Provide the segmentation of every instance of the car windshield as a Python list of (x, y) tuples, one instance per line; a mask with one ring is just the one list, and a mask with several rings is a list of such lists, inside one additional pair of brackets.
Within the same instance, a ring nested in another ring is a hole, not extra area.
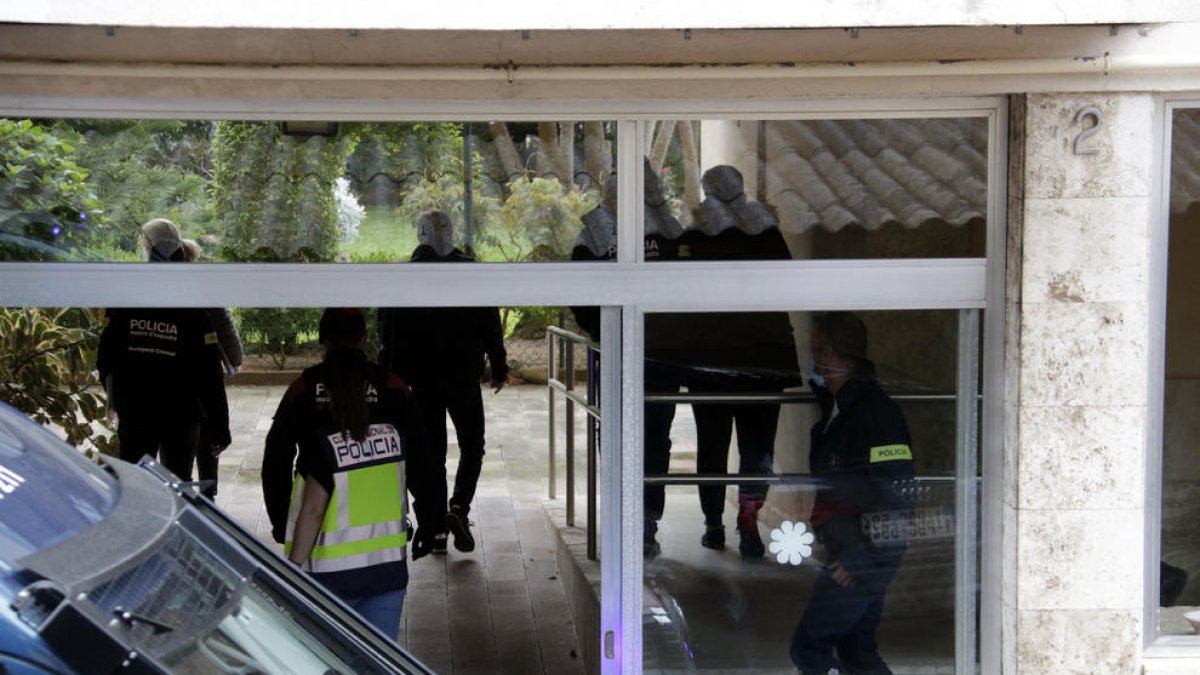
[(126, 643), (148, 655), (172, 673), (351, 673), (426, 672), (392, 645), (372, 646), (371, 630), (354, 618), (331, 614), (337, 611), (317, 588), (301, 589), (296, 580), (288, 578), (258, 543), (250, 551), (239, 545), (202, 513), (207, 506), (201, 503), (198, 508), (185, 508), (165, 537), (156, 542), (147, 557), (86, 591), (87, 599), (106, 617), (121, 616)]
[(0, 559), (10, 560), (47, 548), (78, 534), (104, 519), (113, 510), (119, 491), (118, 483), (101, 468), (91, 462), (50, 432), (30, 421), (13, 408), (0, 403)]
[(311, 626), (303, 627), (280, 602), (278, 594), (252, 582), (233, 611), (210, 629), (190, 640), (161, 660), (172, 672), (178, 674), (218, 672), (233, 673), (267, 673), (288, 672), (296, 675), (357, 672), (354, 654), (336, 654), (323, 640), (315, 640)]

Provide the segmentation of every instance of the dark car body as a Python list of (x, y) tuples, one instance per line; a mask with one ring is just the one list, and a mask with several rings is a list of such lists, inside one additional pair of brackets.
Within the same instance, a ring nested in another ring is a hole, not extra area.
[(110, 458), (94, 462), (12, 408), (0, 402), (0, 672), (161, 673), (426, 673), (431, 672), (197, 493), (147, 458), (137, 466)]

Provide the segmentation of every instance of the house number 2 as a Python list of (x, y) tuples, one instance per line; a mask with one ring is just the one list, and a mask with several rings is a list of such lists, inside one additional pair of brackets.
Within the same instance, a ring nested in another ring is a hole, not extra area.
[(1096, 107), (1089, 106), (1079, 110), (1075, 117), (1075, 123), (1083, 126), (1085, 118), (1091, 117), (1093, 121), (1091, 126), (1080, 131), (1075, 140), (1074, 147), (1074, 153), (1078, 155), (1090, 155), (1099, 154), (1101, 150), (1099, 147), (1089, 147), (1084, 144), (1085, 140), (1099, 132), (1104, 123), (1103, 113)]

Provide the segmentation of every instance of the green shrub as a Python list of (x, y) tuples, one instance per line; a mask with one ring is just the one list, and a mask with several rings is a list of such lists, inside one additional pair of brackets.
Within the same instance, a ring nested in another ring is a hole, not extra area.
[(73, 251), (94, 240), (107, 223), (99, 202), (87, 183), (88, 171), (74, 161), (76, 134), (49, 130), (28, 120), (0, 119), (0, 260), (49, 260), (70, 258)]
[(112, 224), (102, 242), (112, 248), (137, 251), (139, 247), (138, 235), (140, 224), (158, 216), (178, 223), (186, 235), (199, 239), (210, 232), (212, 216), (206, 188), (208, 183), (207, 158), (213, 124), (206, 121), (92, 119), (88, 120), (65, 120), (55, 123), (55, 130), (78, 135), (74, 156), (79, 165), (88, 169), (87, 181)]
[(317, 331), (321, 312), (321, 308), (237, 308), (232, 311), (246, 354), (270, 355), (274, 365), (281, 371), (286, 368), (289, 357), (319, 350)]
[(116, 454), (115, 440), (106, 421), (106, 402), (92, 366), (95, 362), (100, 321), (97, 313), (89, 310), (4, 309), (0, 307), (0, 399), (28, 415), (40, 424), (61, 427), (69, 442), (87, 452), (98, 451), (112, 455)]

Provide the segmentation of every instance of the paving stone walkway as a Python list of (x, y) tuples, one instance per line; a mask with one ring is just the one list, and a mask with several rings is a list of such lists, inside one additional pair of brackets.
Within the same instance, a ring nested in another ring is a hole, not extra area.
[[(475, 521), (476, 551), (462, 554), (451, 547), (447, 556), (430, 556), (409, 564), (411, 577), (399, 642), (436, 672), (455, 675), (482, 674), (584, 673), (575, 633), (556, 565), (552, 535), (548, 530), (541, 503), (546, 493), (547, 395), (545, 386), (510, 386), (495, 396), (488, 389), (484, 394), (487, 429), (487, 455), (471, 517)], [(263, 447), (273, 412), (285, 387), (229, 387), (233, 443), (222, 457), (218, 505), (265, 540), (270, 542), (270, 528), (262, 501), (260, 475)], [(458, 455), (452, 431), (447, 473), (453, 476)]]

